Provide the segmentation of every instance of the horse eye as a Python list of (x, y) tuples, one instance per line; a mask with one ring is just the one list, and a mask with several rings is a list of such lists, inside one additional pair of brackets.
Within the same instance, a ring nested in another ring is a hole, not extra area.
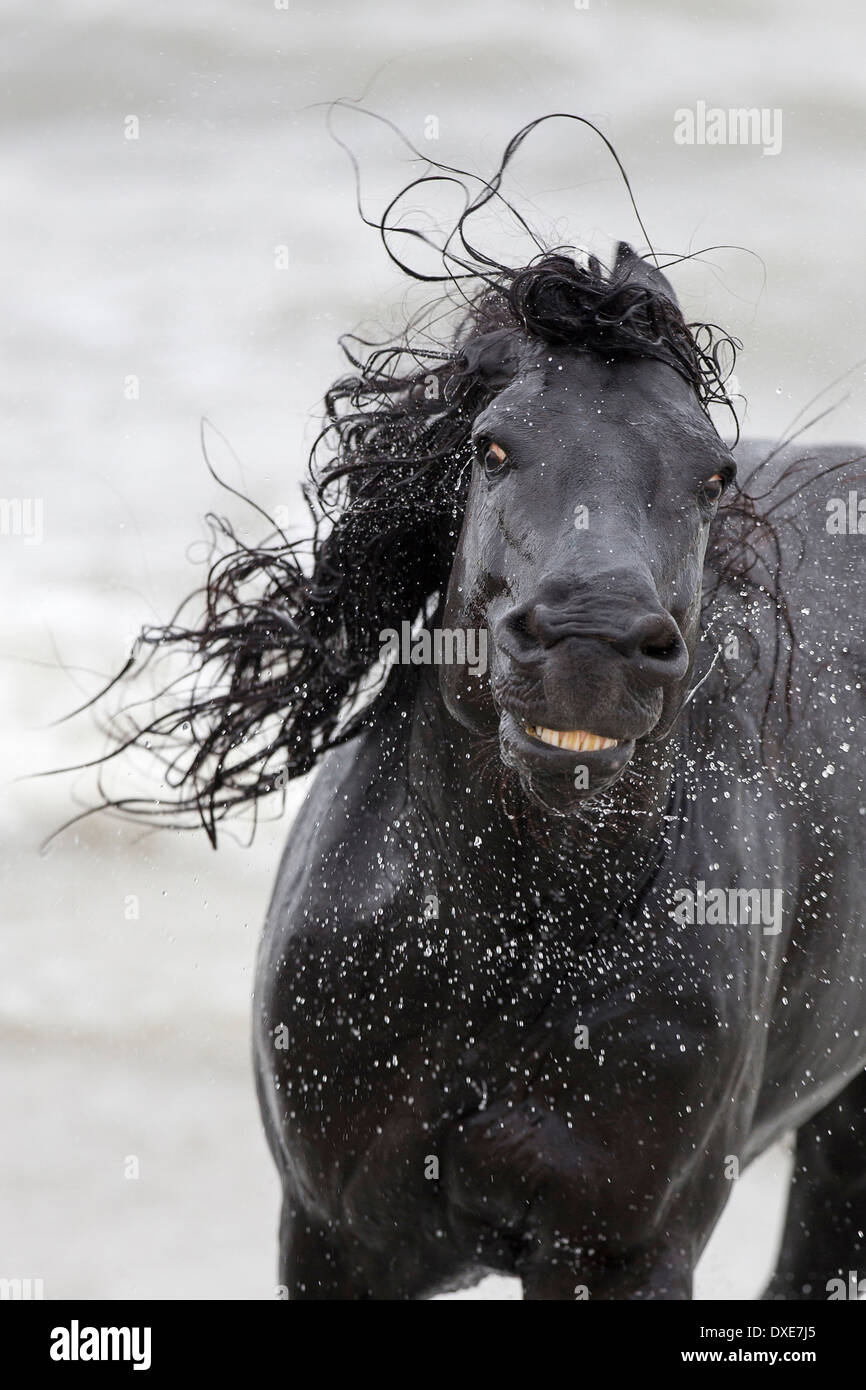
[(711, 503), (715, 503), (720, 499), (726, 488), (726, 482), (722, 475), (717, 473), (704, 483), (702, 487), (702, 491), (705, 499)]
[(508, 457), (505, 451), (492, 440), (482, 440), (479, 447), (479, 452), (485, 473), (489, 477), (495, 477), (503, 472), (508, 462)]

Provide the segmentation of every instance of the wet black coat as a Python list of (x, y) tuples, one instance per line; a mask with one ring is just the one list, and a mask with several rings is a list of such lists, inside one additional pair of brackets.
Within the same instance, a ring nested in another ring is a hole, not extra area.
[[(293, 829), (275, 888), (258, 967), (255, 1048), (263, 1117), (285, 1190), (280, 1277), (292, 1297), (415, 1298), (493, 1269), (519, 1275), (527, 1298), (689, 1298), (696, 1262), (745, 1164), (787, 1129), (805, 1125), (862, 1073), (866, 1056), (866, 941), (862, 912), (864, 796), (861, 786), (863, 639), (862, 536), (827, 534), (824, 499), (849, 488), (844, 473), (822, 488), (798, 494), (780, 511), (797, 517), (802, 538), (787, 533), (786, 594), (802, 645), (794, 670), (791, 727), (776, 696), (766, 730), (777, 761), (771, 775), (759, 736), (776, 641), (769, 615), (758, 633), (736, 583), (716, 597), (718, 642), (744, 618), (761, 657), (735, 694), (725, 694), (718, 665), (681, 711), (665, 744), (639, 744), (610, 816), (549, 812), (504, 774), (496, 739), (456, 722), (442, 698), (435, 671), (424, 671), (365, 734), (327, 757)], [(781, 892), (781, 931), (771, 935), (759, 924), (688, 924), (672, 916), (677, 890), (699, 883)], [(702, 640), (689, 679), (693, 685), (709, 668), (713, 639)], [(767, 448), (744, 446), (737, 456), (744, 475)], [(813, 472), (844, 455), (812, 450)], [(786, 468), (797, 450), (788, 449), (769, 470)]]

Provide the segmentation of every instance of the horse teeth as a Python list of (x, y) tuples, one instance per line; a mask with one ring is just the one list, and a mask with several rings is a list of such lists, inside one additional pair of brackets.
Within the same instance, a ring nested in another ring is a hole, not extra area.
[(549, 729), (542, 726), (532, 726), (526, 725), (527, 732), (533, 737), (547, 744), (572, 751), (596, 751), (617, 746), (617, 740), (594, 734), (584, 730), (565, 731)]

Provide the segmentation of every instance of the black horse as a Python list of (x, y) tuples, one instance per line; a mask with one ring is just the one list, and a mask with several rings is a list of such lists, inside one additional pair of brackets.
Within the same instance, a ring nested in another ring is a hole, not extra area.
[(461, 239), (461, 318), (453, 338), (438, 349), (416, 322), (406, 339), (353, 358), (354, 372), (330, 392), (311, 555), (282, 533), (262, 548), (239, 543), (210, 572), (204, 623), (148, 635), (194, 654), (195, 687), (130, 740), (182, 744), (165, 777), (215, 837), (218, 818), (322, 762), (283, 859), (260, 952), (255, 999), (255, 1055), (262, 1116), (284, 1189), (280, 1277), (292, 1298), (417, 1298), (497, 1270), (520, 1276), (527, 1299), (689, 1299), (695, 1265), (741, 1171), (785, 1130), (797, 1129), (797, 1172), (772, 1297), (826, 1298), (829, 1281), (866, 1259), (866, 943), (857, 886), (864, 870), (858, 727), (862, 709), (864, 595), (858, 526), (828, 525), (860, 477), (852, 450), (724, 444), (710, 416), (726, 395), (720, 367), (725, 342), (710, 326), (687, 326), (665, 275), (622, 244), (612, 269), (553, 252), (511, 271), (474, 252)]
[[(262, 1114), (284, 1189), (280, 1275), (292, 1298), (414, 1298), (497, 1269), (521, 1277), (526, 1298), (689, 1299), (695, 1265), (742, 1169), (785, 1130), (797, 1128), (797, 1173), (773, 1296), (827, 1298), (828, 1281), (864, 1257), (866, 1216), (866, 946), (857, 886), (864, 868), (857, 728), (864, 701), (860, 538), (828, 533), (824, 498), (805, 481), (834, 474), (844, 497), (851, 451), (723, 445), (704, 408), (701, 370), (667, 280), (622, 245), (612, 275), (549, 256), (508, 281), (495, 326), (489, 290), (440, 389), (452, 452), (471, 473), (466, 490), (438, 500), (425, 470), (444, 420), (409, 386), (367, 420), (358, 409), (345, 432), (344, 467), (357, 473), (347, 505), (319, 559), (319, 606), (328, 610), (359, 534), (372, 560), (338, 626), (373, 610), (386, 628), (424, 612), (428, 628), (487, 631), (490, 666), (483, 678), (466, 663), (396, 668), (359, 733), (329, 753), (293, 830), (278, 878), (257, 968), (255, 1049)], [(363, 591), (400, 569), (425, 580), (384, 612)], [(399, 477), (381, 506), (389, 450)], [(711, 600), (702, 633), (702, 575)], [(469, 419), (466, 449), (454, 421)], [(737, 467), (741, 488), (724, 507)]]

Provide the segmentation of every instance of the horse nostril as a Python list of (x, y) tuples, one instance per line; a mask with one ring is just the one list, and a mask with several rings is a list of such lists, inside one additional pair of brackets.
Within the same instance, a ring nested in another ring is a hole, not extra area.
[(502, 636), (509, 640), (513, 655), (522, 655), (535, 648), (538, 643), (539, 635), (533, 622), (532, 609), (525, 607), (515, 608), (506, 614), (503, 620), (501, 631)]
[(659, 642), (646, 642), (640, 647), (641, 654), (658, 661), (667, 661), (676, 657), (679, 653), (679, 642), (677, 638), (671, 636), (667, 641)]
[(530, 623), (528, 610), (524, 609), (511, 614), (508, 620), (508, 625), (511, 632), (516, 636), (523, 639), (532, 639), (534, 635)]
[(660, 666), (670, 673), (672, 667), (682, 664), (685, 658), (685, 645), (678, 628), (673, 619), (666, 615), (651, 615), (638, 621), (621, 647), (621, 651), (638, 665), (655, 674)]

